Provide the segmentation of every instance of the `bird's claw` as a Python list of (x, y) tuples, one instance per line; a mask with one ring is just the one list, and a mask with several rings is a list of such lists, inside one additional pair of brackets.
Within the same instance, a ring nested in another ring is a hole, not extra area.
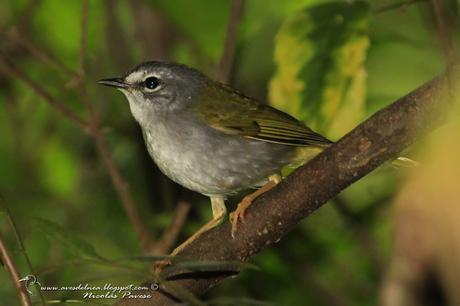
[(232, 229), (231, 232), (232, 238), (235, 238), (235, 236), (237, 229), (238, 225), (238, 221), (241, 220), (241, 222), (244, 222), (245, 217), (245, 213), (247, 209), (252, 203), (252, 199), (248, 198), (243, 198), (243, 199), (238, 205), (234, 212), (230, 213), (229, 217), (232, 225)]

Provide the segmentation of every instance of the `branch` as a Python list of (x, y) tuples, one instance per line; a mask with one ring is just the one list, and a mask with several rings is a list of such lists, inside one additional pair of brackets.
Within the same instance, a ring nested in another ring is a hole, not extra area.
[(130, 54), (123, 48), (119, 48), (120, 45), (125, 46), (129, 45), (128, 41), (121, 25), (117, 17), (116, 10), (119, 1), (114, 0), (110, 1), (104, 1), (104, 10), (106, 15), (105, 36), (106, 41), (105, 43), (109, 51), (108, 54), (111, 58), (112, 64), (120, 69), (124, 69), (130, 65), (131, 61)]
[(87, 41), (88, 5), (88, 1), (84, 0), (82, 4), (81, 29), (79, 61), (77, 72), (70, 69), (49, 53), (33, 43), (18, 31), (14, 29), (7, 33), (9, 38), (13, 40), (25, 48), (33, 57), (50, 65), (71, 78), (70, 82), (66, 85), (75, 89), (80, 93), (82, 101), (89, 115), (88, 122), (80, 117), (67, 107), (63, 101), (50, 94), (42, 85), (31, 79), (22, 71), (4, 58), (0, 57), (0, 70), (10, 77), (19, 79), (32, 89), (35, 93), (43, 98), (48, 104), (62, 115), (74, 123), (92, 138), (104, 164), (108, 171), (115, 189), (127, 215), (140, 241), (140, 243), (144, 251), (148, 252), (152, 244), (148, 230), (144, 225), (139, 213), (129, 192), (128, 185), (123, 178), (114, 161), (105, 137), (100, 127), (99, 119), (88, 94), (85, 85), (85, 67), (84, 65)]
[(234, 0), (231, 7), (227, 29), (226, 37), (223, 52), (221, 56), (220, 62), (216, 74), (216, 79), (223, 83), (228, 83), (230, 80), (234, 59), (235, 52), (237, 40), (237, 35), (239, 22), (240, 22), (243, 9), (243, 0)]
[[(11, 228), (13, 232), (19, 247), (19, 251), (22, 253), (26, 263), (29, 269), (29, 273), (32, 275), (36, 275), (35, 270), (33, 267), (31, 260), (26, 250), (24, 242), (16, 224), (15, 220), (13, 218), (8, 206), (5, 202), (1, 194), (0, 195), (0, 209), (4, 211), (9, 222)], [(37, 290), (40, 301), (43, 305), (47, 305), (43, 294), (39, 287), (38, 283), (36, 283)]]
[[(298, 223), (350, 185), (369, 173), (380, 165), (395, 158), (401, 151), (446, 121), (451, 99), (448, 94), (447, 78), (443, 74), (378, 112), (308, 163), (290, 175), (277, 186), (257, 199), (248, 210), (245, 220), (239, 227), (236, 238), (232, 240), (230, 223), (226, 222), (220, 226), (202, 235), (177, 255), (183, 260), (202, 261), (246, 261), (262, 250), (277, 242)], [(160, 285), (160, 290), (150, 292), (152, 297), (148, 300), (121, 300), (118, 305), (156, 305), (169, 305), (177, 299), (170, 285), (179, 286), (199, 296), (230, 275), (234, 275), (237, 271), (195, 273), (185, 270), (173, 270), (174, 266), (163, 270), (161, 278), (169, 281)]]
[(31, 306), (32, 304), (28, 295), (24, 288), (21, 284), (19, 274), (17, 269), (3, 240), (0, 235), (0, 257), (6, 269), (10, 275), (10, 277), (17, 292), (18, 297), (20, 301), (20, 305), (25, 306)]
[(94, 108), (91, 100), (87, 93), (85, 85), (85, 57), (87, 44), (88, 10), (88, 0), (84, 0), (82, 6), (80, 47), (79, 58), (79, 74), (78, 79), (74, 79), (72, 83), (76, 86), (80, 93), (83, 102), (89, 114), (89, 121), (91, 133), (97, 148), (108, 170), (115, 188), (121, 200), (126, 213), (136, 232), (143, 250), (147, 253), (160, 254), (164, 254), (168, 252), (176, 241), (178, 235), (184, 224), (191, 205), (185, 202), (179, 202), (170, 224), (161, 238), (157, 241), (153, 241), (137, 210), (126, 183), (115, 164), (103, 133), (101, 130), (98, 115)]
[(79, 61), (78, 72), (80, 76), (83, 80), (85, 76), (85, 58), (87, 46), (87, 42), (88, 22), (88, 16), (89, 4), (88, 0), (83, 0), (82, 7), (81, 19), (80, 26), (81, 24), (80, 34), (80, 38)]
[(18, 30), (18, 28), (13, 26), (9, 30), (5, 32), (7, 38), (16, 43), (24, 48), (29, 52), (35, 57), (40, 60), (70, 77), (75, 77), (76, 73), (55, 57), (45, 50), (39, 47), (34, 43), (31, 40)]
[(32, 19), (37, 9), (41, 4), (42, 0), (30, 0), (20, 14), (17, 23), (21, 29), (26, 29), (30, 28), (30, 23), (31, 23), (33, 19)]
[(70, 109), (61, 101), (54, 97), (48, 92), (39, 84), (28, 77), (25, 73), (8, 61), (0, 56), (0, 71), (3, 71), (4, 73), (12, 78), (16, 78), (22, 81), (39, 96), (43, 98), (48, 104), (62, 115), (70, 120), (74, 123), (80, 128), (86, 132), (88, 127), (87, 123)]
[(190, 202), (180, 201), (177, 205), (174, 212), (170, 223), (164, 232), (161, 238), (152, 245), (151, 250), (151, 254), (166, 254), (170, 252), (175, 243), (180, 232), (184, 225), (190, 210)]
[(386, 12), (397, 9), (402, 10), (403, 10), (410, 6), (410, 5), (422, 2), (429, 1), (427, 0), (403, 0), (398, 2), (397, 2), (374, 9), (373, 12), (375, 14), (385, 13)]
[(105, 137), (101, 129), (98, 115), (86, 90), (85, 83), (85, 67), (84, 63), (85, 59), (87, 39), (88, 7), (88, 0), (84, 0), (82, 4), (81, 29), (78, 77), (71, 81), (71, 85), (76, 87), (80, 94), (83, 103), (89, 114), (89, 125), (90, 133), (94, 141), (98, 151), (110, 175), (114, 187), (123, 205), (125, 211), (140, 241), (141, 246), (144, 251), (148, 252), (152, 244), (150, 235), (142, 220), (129, 191), (128, 185), (123, 178), (114, 161)]
[(140, 43), (143, 50), (143, 57), (162, 61), (171, 60), (171, 52), (180, 32), (175, 23), (170, 18), (154, 5), (145, 1), (133, 0), (129, 2), (133, 17), (134, 35), (135, 40)]
[(441, 0), (431, 0), (431, 5), (433, 12), (436, 24), (436, 30), (443, 50), (446, 61), (446, 66), (449, 67), (454, 61), (454, 56), (455, 52), (453, 43), (451, 37), (449, 26), (449, 19), (447, 15), (443, 4)]

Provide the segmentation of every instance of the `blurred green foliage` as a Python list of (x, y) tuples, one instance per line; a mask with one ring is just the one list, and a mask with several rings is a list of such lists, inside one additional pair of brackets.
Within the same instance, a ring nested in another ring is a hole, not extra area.
[(275, 59), (277, 66), (277, 71), (270, 84), (270, 98), (272, 104), (306, 122), (316, 131), (327, 132), (335, 137), (340, 137), (342, 132), (353, 128), (362, 118), (365, 105), (365, 72), (364, 63), (369, 43), (369, 30), (370, 8), (366, 2), (359, 1), (351, 4), (344, 2), (333, 2), (310, 7), (291, 17), (283, 24), (276, 37)]
[[(392, 1), (247, 0), (239, 29), (233, 83), (240, 90), (287, 111), (336, 141), (366, 117), (434, 76), (443, 69), (443, 56), (436, 37), (430, 7), (424, 2), (383, 10)], [(71, 262), (88, 257), (110, 260), (142, 254), (137, 239), (111, 183), (110, 178), (88, 136), (55, 111), (22, 82), (0, 75), (0, 192), (11, 211), (25, 240), (26, 249), (43, 285), (72, 285), (87, 281), (93, 284), (116, 283), (121, 285), (141, 282), (138, 269), (147, 266), (140, 261), (129, 262), (135, 272), (129, 274), (123, 265), (102, 265), (88, 262), (78, 265)], [(171, 219), (174, 207), (180, 197), (192, 201), (193, 207), (180, 239), (186, 238), (210, 217), (210, 207), (207, 198), (187, 192), (164, 177), (148, 157), (139, 131), (121, 94), (104, 90), (95, 84), (96, 79), (120, 74), (133, 65), (150, 58), (152, 50), (163, 50), (160, 58), (183, 62), (213, 75), (223, 48), (230, 1), (140, 0), (92, 1), (89, 7), (88, 47), (86, 57), (88, 91), (100, 116), (115, 162), (128, 182), (131, 192), (152, 236), (158, 238)], [(246, 270), (237, 278), (229, 280), (214, 289), (204, 298), (246, 297), (282, 305), (376, 305), (377, 290), (391, 245), (391, 217), (389, 203), (403, 178), (400, 172), (383, 167), (340, 194), (340, 201), (331, 202), (295, 228), (288, 236), (252, 260), (261, 271)], [(75, 71), (79, 58), (81, 1), (14, 1), (0, 2), (0, 30), (5, 33), (15, 26), (35, 43)], [(66, 86), (70, 78), (60, 71), (36, 59), (21, 47), (5, 38), (0, 51), (32, 78), (82, 116), (86, 115), (78, 95)], [(22, 276), (30, 273), (4, 215), (0, 213), (0, 231), (10, 245)], [(16, 305), (16, 297), (7, 273), (0, 272), (0, 305)], [(65, 293), (47, 292), (49, 298), (64, 297)], [(451, 0), (452, 14), (458, 16), (458, 7)]]

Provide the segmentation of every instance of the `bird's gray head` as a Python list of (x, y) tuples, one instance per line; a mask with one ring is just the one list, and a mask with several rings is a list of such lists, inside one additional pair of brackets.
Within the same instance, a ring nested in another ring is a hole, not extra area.
[(197, 95), (201, 87), (205, 84), (207, 79), (203, 74), (196, 70), (180, 64), (151, 61), (142, 63), (131, 70), (122, 77), (111, 78), (101, 80), (97, 83), (104, 85), (114, 87), (123, 92), (128, 99), (131, 111), (136, 120), (142, 125), (150, 121), (157, 116), (161, 116), (173, 112), (181, 111), (194, 102)]

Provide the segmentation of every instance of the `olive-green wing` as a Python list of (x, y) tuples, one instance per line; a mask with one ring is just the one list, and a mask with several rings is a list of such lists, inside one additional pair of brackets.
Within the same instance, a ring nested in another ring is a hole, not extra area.
[(275, 143), (298, 146), (316, 146), (323, 147), (332, 143), (330, 140), (313, 131), (302, 123), (291, 116), (272, 107), (265, 105), (261, 105), (254, 100), (244, 96), (230, 88), (217, 84), (202, 93), (194, 107), (199, 116), (212, 127), (227, 134), (236, 135), (240, 135), (248, 138)]

